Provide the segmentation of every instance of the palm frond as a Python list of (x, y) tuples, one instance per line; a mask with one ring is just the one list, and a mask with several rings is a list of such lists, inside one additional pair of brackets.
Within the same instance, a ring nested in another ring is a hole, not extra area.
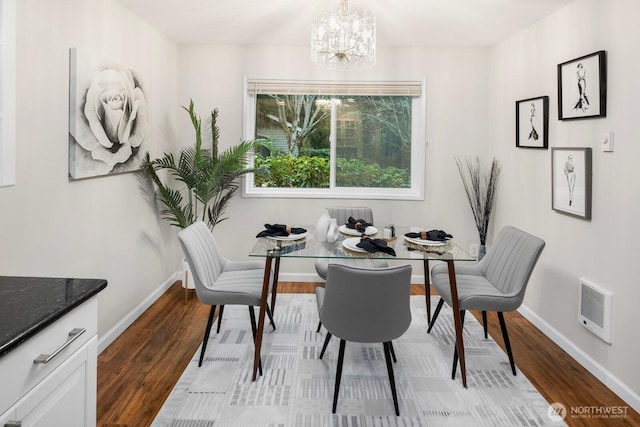
[(219, 133), (219, 128), (217, 125), (218, 109), (214, 109), (211, 113), (211, 123), (212, 145), (212, 151), (211, 158), (218, 158), (218, 146), (220, 131)]
[(183, 109), (188, 112), (190, 118), (195, 131), (195, 135), (196, 139), (195, 144), (196, 151), (201, 151), (202, 142), (201, 133), (201, 120), (195, 112), (193, 100), (191, 98), (190, 102), (189, 107), (182, 106)]
[(193, 211), (190, 205), (183, 206), (183, 197), (180, 191), (170, 188), (162, 182), (156, 172), (158, 168), (162, 169), (161, 165), (169, 164), (167, 158), (160, 159), (152, 161), (150, 159), (149, 153), (146, 153), (142, 163), (142, 168), (151, 179), (155, 187), (155, 198), (160, 201), (164, 207), (160, 211), (161, 217), (166, 220), (171, 224), (180, 228), (184, 228), (194, 222)]
[[(166, 153), (160, 158), (153, 160), (146, 154), (143, 163), (143, 169), (151, 178), (156, 189), (156, 197), (164, 206), (160, 214), (173, 225), (184, 228), (198, 219), (208, 222), (210, 228), (226, 219), (223, 215), (231, 199), (239, 187), (239, 177), (255, 170), (247, 167), (249, 155), (257, 147), (268, 146), (268, 142), (261, 140), (243, 142), (220, 153), (218, 148), (219, 132), (217, 125), (218, 110), (214, 109), (211, 113), (212, 151), (202, 150), (201, 120), (195, 112), (194, 104), (191, 99), (188, 107), (181, 107), (188, 113), (195, 131), (195, 145), (183, 148), (177, 158), (171, 153)], [(159, 178), (156, 172), (165, 169), (175, 181), (185, 185), (182, 189), (172, 189)]]

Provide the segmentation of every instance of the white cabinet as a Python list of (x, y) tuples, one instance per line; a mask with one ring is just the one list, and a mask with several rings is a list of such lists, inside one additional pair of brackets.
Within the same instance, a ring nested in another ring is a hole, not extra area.
[[(72, 355), (50, 375), (24, 397), (16, 406), (15, 418), (22, 423), (21, 427), (83, 426), (95, 425), (95, 411), (90, 409), (91, 405), (95, 405), (95, 394), (88, 391), (90, 383), (96, 383), (89, 380), (91, 373), (95, 371), (95, 356), (97, 344), (97, 340), (95, 336)], [(89, 358), (91, 353), (94, 358)]]
[[(97, 299), (93, 297), (0, 359), (0, 378), (8, 380), (0, 393), (0, 427), (9, 426), (32, 427), (92, 427), (96, 425), (97, 339)], [(48, 363), (33, 363), (42, 354), (49, 356), (62, 348)], [(76, 337), (73, 333), (81, 330), (85, 331)], [(12, 392), (5, 389), (16, 390)]]

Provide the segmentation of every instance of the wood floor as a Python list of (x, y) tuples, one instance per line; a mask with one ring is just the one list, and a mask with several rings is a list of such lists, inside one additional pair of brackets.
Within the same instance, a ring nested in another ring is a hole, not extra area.
[[(210, 307), (200, 304), (192, 290), (185, 304), (185, 290), (177, 282), (108, 347), (98, 356), (97, 425), (105, 427), (144, 427), (150, 425), (201, 342)], [(549, 402), (561, 402), (569, 412), (573, 408), (585, 415), (585, 411), (605, 410), (610, 407), (622, 407), (626, 412), (625, 418), (616, 419), (567, 417), (565, 421), (570, 426), (640, 426), (640, 415), (632, 409), (518, 313), (506, 313), (505, 317), (517, 366)], [(281, 282), (278, 286), (278, 293), (310, 293), (319, 284)], [(497, 316), (489, 313), (489, 330), (496, 339), (499, 345), (503, 347)], [(424, 294), (424, 287), (413, 285), (412, 294)]]

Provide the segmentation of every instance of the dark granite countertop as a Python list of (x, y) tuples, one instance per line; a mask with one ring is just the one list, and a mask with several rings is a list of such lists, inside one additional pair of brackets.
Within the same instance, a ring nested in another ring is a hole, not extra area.
[(102, 290), (107, 286), (107, 281), (102, 279), (89, 279), (0, 276), (0, 357), (11, 351), (32, 336)]

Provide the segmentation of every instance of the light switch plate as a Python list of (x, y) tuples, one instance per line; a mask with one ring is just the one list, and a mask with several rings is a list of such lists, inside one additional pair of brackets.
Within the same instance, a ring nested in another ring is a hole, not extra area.
[(602, 132), (601, 135), (600, 140), (601, 148), (603, 152), (613, 152), (613, 134), (612, 130), (607, 132)]

